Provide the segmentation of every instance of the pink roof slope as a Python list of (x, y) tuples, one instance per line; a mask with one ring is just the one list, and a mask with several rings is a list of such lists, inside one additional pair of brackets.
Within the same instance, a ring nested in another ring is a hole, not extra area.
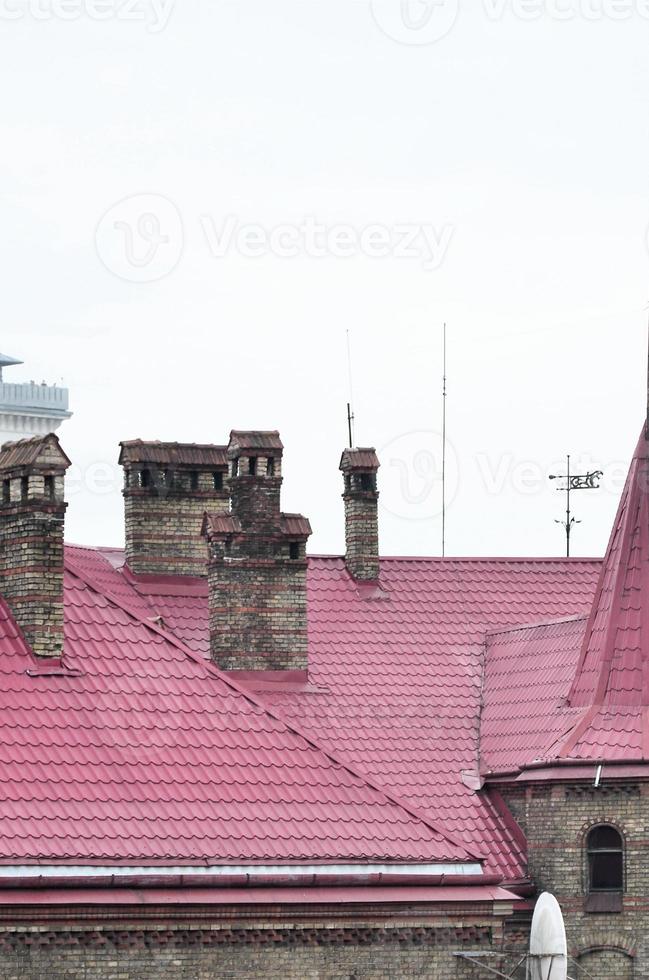
[[(434, 820), (436, 827), (462, 840), (466, 848), (488, 853), (487, 870), (515, 879), (524, 875), (524, 856), (485, 797), (464, 784), (478, 773), (478, 732), (485, 630), (589, 610), (601, 562), (575, 559), (382, 559), (380, 587), (354, 584), (340, 558), (310, 558), (308, 575), (310, 688), (304, 693), (259, 694), (292, 722), (308, 732), (313, 739)], [(139, 599), (150, 604), (149, 615), (161, 615), (165, 624), (194, 649), (209, 655), (206, 584), (166, 578), (137, 583)], [(99, 555), (75, 550), (86, 562), (102, 563)]]
[(515, 768), (543, 760), (649, 761), (649, 443), (643, 428), (629, 471), (587, 622), (554, 625), (528, 632), (517, 631), (491, 638), (488, 645), (481, 746), (484, 769)]
[[(152, 613), (130, 588), (131, 604), (110, 596), (110, 586), (124, 581), (100, 555), (76, 564), (73, 551), (65, 581), (66, 642), (64, 667), (37, 662), (26, 648), (4, 604), (0, 602), (0, 738), (3, 749), (0, 778), (3, 802), (0, 812), (0, 853), (3, 864), (41, 861), (187, 864), (209, 862), (365, 861), (438, 862), (471, 860), (467, 851), (297, 734), (225, 678), (219, 671), (142, 617)], [(90, 586), (86, 570), (95, 562), (97, 583)]]

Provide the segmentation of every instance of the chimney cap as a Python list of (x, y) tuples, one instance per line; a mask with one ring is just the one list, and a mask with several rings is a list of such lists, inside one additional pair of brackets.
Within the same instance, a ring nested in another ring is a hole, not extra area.
[(136, 440), (120, 441), (120, 447), (119, 464), (140, 463), (150, 463), (166, 465), (176, 465), (218, 467), (227, 468), (227, 450), (225, 446), (204, 444)]
[(230, 515), (216, 513), (204, 512), (201, 535), (210, 539), (214, 537), (227, 536), (234, 534), (240, 533), (242, 529), (241, 523), (237, 517)]
[[(71, 465), (71, 461), (61, 447), (57, 436), (53, 432), (43, 436), (38, 436), (17, 441), (10, 441), (3, 444), (0, 453), (0, 470), (5, 471), (23, 467), (29, 467), (41, 462), (49, 468), (56, 467), (66, 469)], [(50, 447), (54, 450), (54, 454), (47, 451)]]
[(289, 537), (293, 537), (297, 538), (301, 537), (308, 538), (312, 533), (310, 522), (307, 518), (300, 514), (288, 513), (282, 513), (280, 516), (280, 525), (282, 533)]
[(228, 451), (230, 455), (246, 451), (264, 452), (273, 451), (274, 453), (281, 452), (284, 448), (277, 430), (231, 430)]
[(342, 454), (339, 469), (344, 472), (355, 471), (369, 471), (374, 472), (378, 470), (380, 463), (376, 451), (373, 447), (364, 448), (345, 449)]

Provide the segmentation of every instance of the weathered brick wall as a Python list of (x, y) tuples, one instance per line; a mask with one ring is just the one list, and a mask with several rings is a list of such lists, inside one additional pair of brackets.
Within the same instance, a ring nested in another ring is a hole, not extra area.
[(378, 494), (371, 492), (350, 492), (343, 495), (345, 510), (346, 565), (353, 577), (360, 580), (373, 580), (379, 578), (378, 505)]
[(64, 474), (69, 462), (61, 450), (55, 437), (46, 437), (42, 440), (26, 440), (17, 446), (33, 447), (34, 459), (26, 466), (14, 466), (9, 458), (8, 467), (0, 466), (0, 589), (27, 641), (37, 656), (59, 657), (63, 649), (63, 620), (64, 526), (66, 505), (64, 501)]
[(214, 472), (209, 470), (201, 471), (191, 467), (184, 470), (166, 471), (165, 483), (160, 479), (160, 471), (150, 470), (150, 486), (138, 486), (137, 468), (126, 468), (124, 489), (126, 558), (130, 569), (136, 574), (205, 576), (207, 572), (207, 546), (201, 534), (204, 512), (227, 513), (229, 505), (229, 495), (225, 481), (222, 489), (216, 489)]
[(424, 980), (470, 980), (477, 976), (474, 968), (452, 954), (460, 950), (491, 950), (500, 940), (500, 923), (470, 916), (465, 924), (460, 916), (435, 925), (422, 921), (378, 925), (367, 922), (343, 925), (334, 921), (309, 925), (270, 925), (262, 920), (237, 928), (217, 924), (151, 925), (147, 923), (100, 926), (62, 925), (55, 928), (39, 925), (18, 928), (7, 925), (0, 928), (0, 980), (192, 980), (241, 980), (245, 978), (280, 978), (284, 980)]
[[(512, 812), (526, 832), (529, 850), (529, 873), (539, 890), (548, 890), (556, 896), (563, 910), (570, 952), (596, 980), (623, 980), (627, 977), (649, 977), (649, 864), (647, 846), (649, 842), (649, 784), (638, 782), (604, 782), (596, 789), (592, 783), (531, 784), (523, 788), (501, 790)], [(599, 823), (614, 824), (622, 834), (625, 842), (625, 888), (621, 912), (594, 913), (586, 911), (588, 876), (586, 836), (591, 827)]]
[(206, 529), (210, 544), (208, 578), (211, 658), (224, 670), (305, 671), (308, 666), (306, 541), (310, 528), (307, 521), (299, 516), (300, 528), (291, 530), (280, 510), (281, 480), (281, 450), (242, 451), (235, 441), (227, 451), (231, 462), (230, 485), (231, 502), (230, 516), (237, 531)]
[[(307, 670), (307, 593), (306, 586), (307, 564), (304, 556), (298, 559), (245, 557), (246, 539), (240, 542), (235, 558), (222, 556), (217, 552), (213, 553), (209, 567), (209, 604), (211, 657), (223, 670)], [(249, 542), (254, 553), (258, 550), (259, 542), (254, 538)]]

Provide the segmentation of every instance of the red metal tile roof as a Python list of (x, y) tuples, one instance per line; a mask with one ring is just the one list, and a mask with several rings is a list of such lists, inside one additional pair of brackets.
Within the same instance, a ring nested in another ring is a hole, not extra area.
[(515, 771), (545, 756), (549, 739), (565, 733), (582, 713), (579, 709), (567, 709), (566, 701), (583, 639), (586, 622), (585, 617), (528, 628), (514, 629), (489, 635), (487, 639), (480, 746), (481, 770), (486, 773), (492, 772)]
[(486, 660), (485, 697), (481, 743), (483, 768), (520, 768), (536, 761), (579, 760), (630, 762), (649, 759), (649, 509), (649, 444), (643, 427), (625, 485), (587, 622), (552, 625), (533, 631), (516, 631), (490, 640)]
[(181, 465), (215, 467), (227, 467), (227, 447), (208, 444), (187, 444), (174, 442), (144, 441), (140, 439), (120, 442), (121, 449), (119, 459), (120, 464), (136, 462), (156, 463), (162, 465)]
[(151, 606), (98, 554), (72, 549), (68, 557), (65, 587), (65, 665), (75, 672), (30, 677), (34, 663), (3, 603), (0, 607), (0, 738), (4, 753), (1, 764), (0, 859), (5, 863), (41, 860), (159, 863), (310, 860), (321, 861), (463, 861), (470, 858), (465, 847), (453, 841), (285, 725), (203, 659), (193, 654), (153, 623)]
[(524, 854), (486, 797), (467, 786), (478, 769), (478, 727), (485, 630), (588, 611), (601, 562), (581, 560), (383, 559), (380, 587), (367, 590), (353, 583), (341, 558), (309, 559), (310, 686), (304, 693), (262, 694), (270, 714), (203, 660), (209, 648), (206, 584), (174, 578), (136, 580), (121, 569), (117, 551), (67, 548), (65, 662), (84, 671), (81, 677), (27, 677), (30, 660), (3, 606), (0, 621), (0, 733), (6, 756), (0, 771), (8, 806), (0, 815), (0, 856), (10, 859), (190, 860), (200, 856), (230, 860), (334, 859), (453, 860), (486, 853), (486, 869), (514, 879), (524, 875)]
[[(308, 590), (311, 693), (259, 694), (291, 722), (306, 729), (316, 743), (329, 749), (427, 815), (469, 847), (489, 851), (487, 870), (516, 878), (524, 874), (524, 855), (487, 799), (466, 786), (463, 774), (478, 773), (478, 728), (485, 630), (577, 612), (585, 616), (591, 603), (601, 562), (575, 559), (382, 559), (381, 586), (367, 590), (353, 582), (340, 558), (309, 558)], [(181, 581), (171, 579), (161, 596), (158, 585), (138, 581), (138, 594), (185, 644), (209, 656), (206, 587), (196, 584), (191, 596), (172, 594), (174, 580), (180, 593)]]

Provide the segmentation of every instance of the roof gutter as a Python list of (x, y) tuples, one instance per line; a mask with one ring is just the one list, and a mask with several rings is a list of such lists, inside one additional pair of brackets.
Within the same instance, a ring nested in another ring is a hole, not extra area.
[(147, 867), (102, 867), (67, 865), (35, 866), (18, 866), (0, 867), (0, 888), (140, 887), (171, 888), (203, 887), (218, 888), (274, 886), (303, 888), (325, 885), (417, 885), (438, 886), (461, 885), (466, 886), (499, 884), (503, 879), (502, 875), (483, 875), (479, 865), (381, 865), (283, 866)]

